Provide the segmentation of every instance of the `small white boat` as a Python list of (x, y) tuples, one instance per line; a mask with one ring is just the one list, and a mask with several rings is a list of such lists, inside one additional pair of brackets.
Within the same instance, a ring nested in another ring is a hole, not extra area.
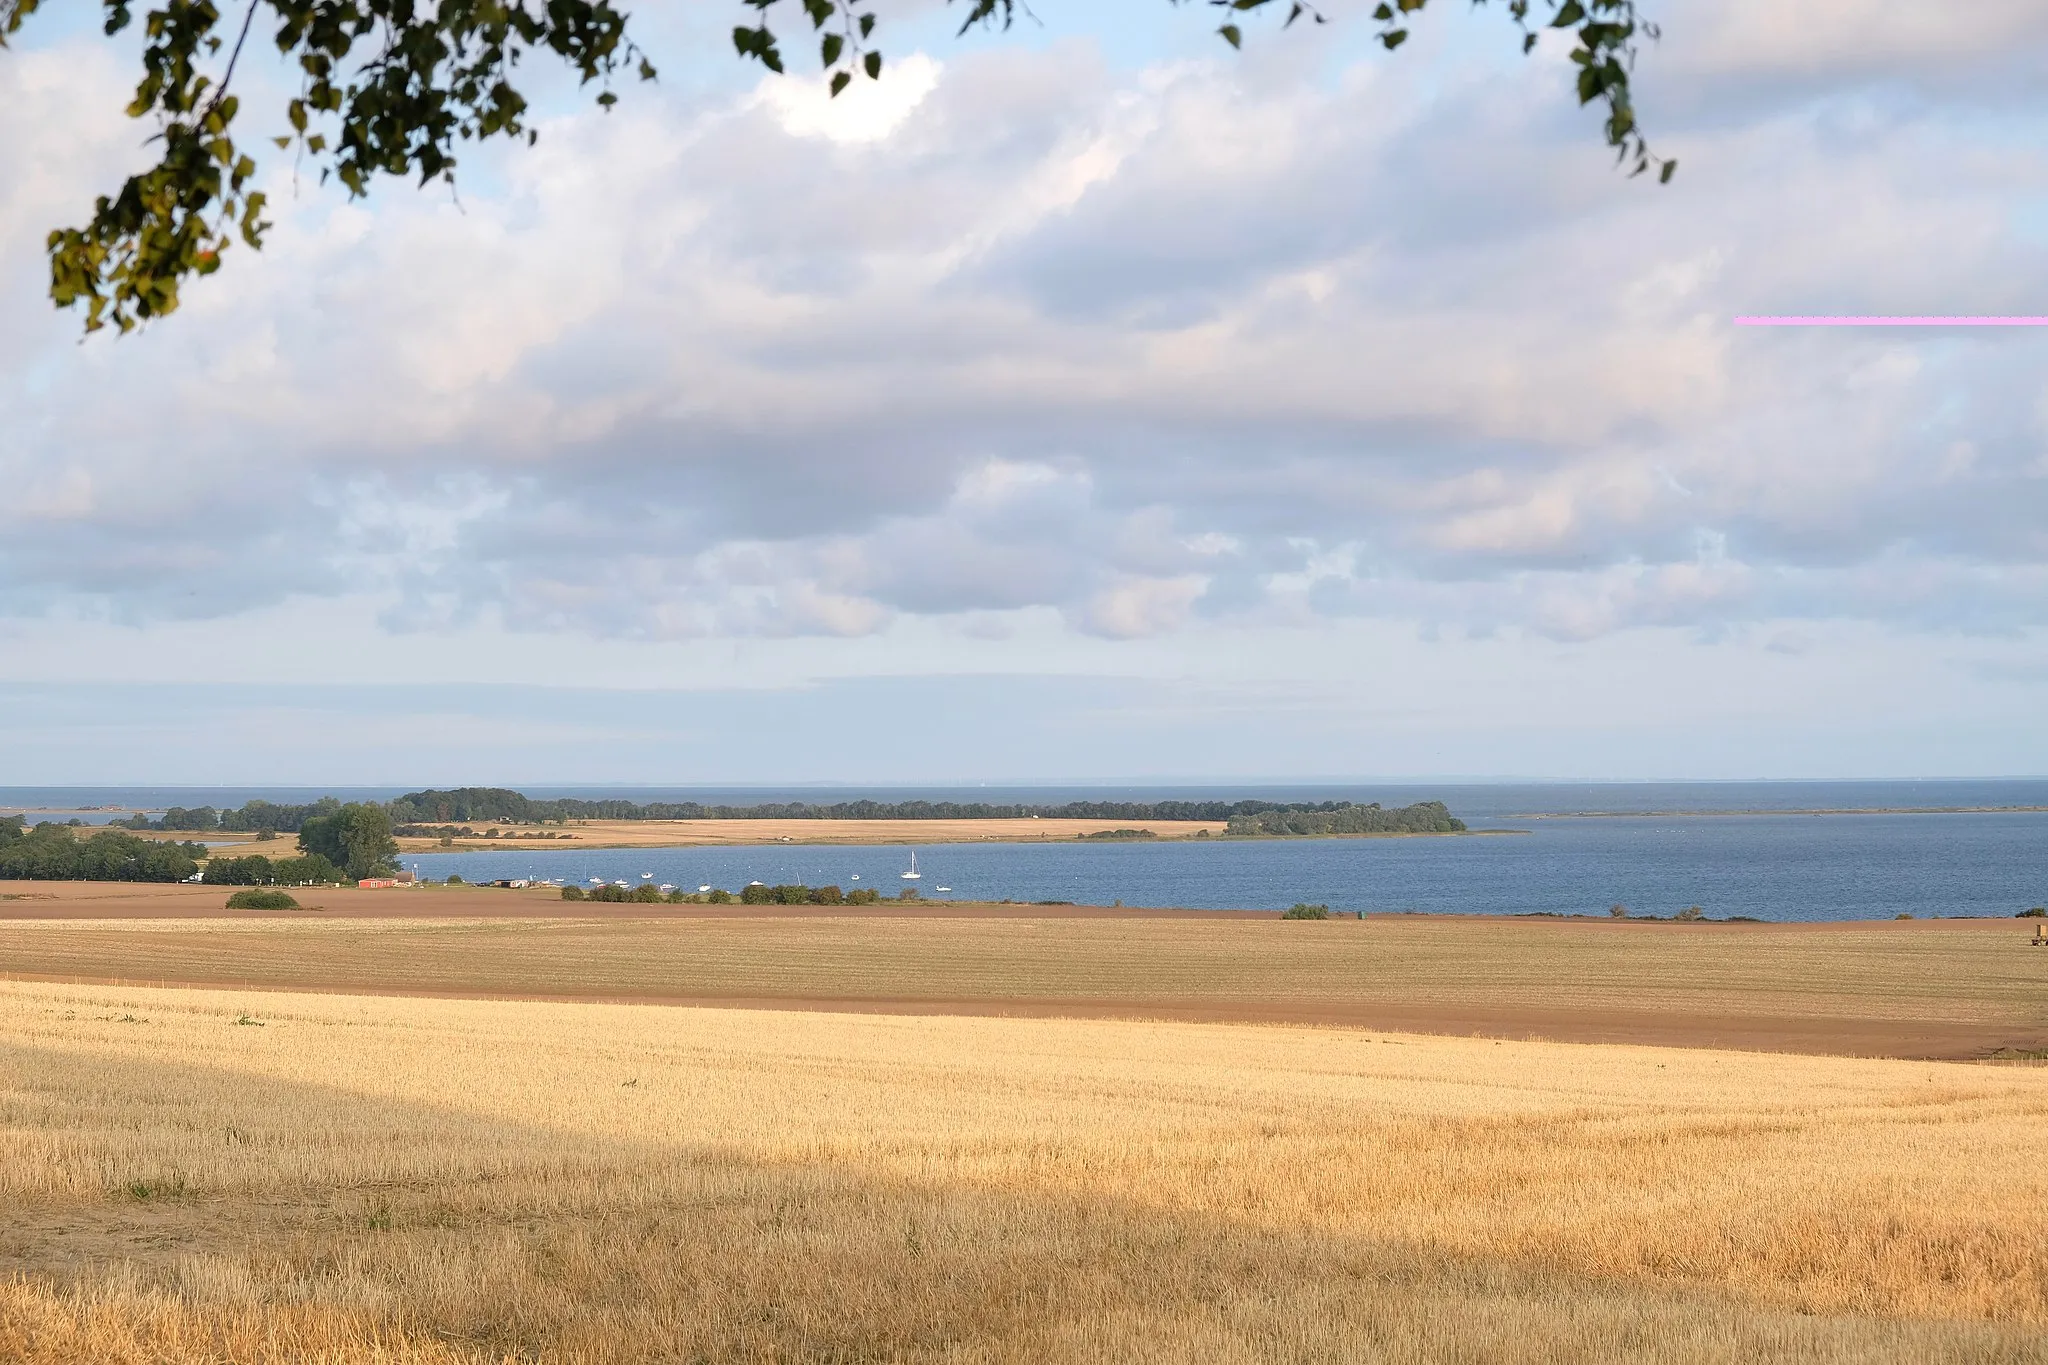
[(664, 894), (669, 894), (674, 892), (676, 888), (673, 884), (665, 883), (661, 883), (657, 889)]
[(935, 892), (940, 893), (950, 893), (952, 888), (945, 886), (939, 886), (934, 888)]
[(697, 889), (699, 893), (708, 893), (713, 887), (709, 884), (703, 884)]
[(604, 879), (600, 877), (592, 877), (587, 880), (594, 885), (604, 885)]
[(910, 865), (907, 871), (899, 875), (902, 880), (920, 880), (922, 875), (917, 869), (915, 854), (913, 850), (910, 856)]
[(861, 879), (859, 874), (852, 874), (850, 879), (853, 881), (857, 881)]
[(644, 872), (640, 874), (642, 880), (650, 880), (653, 878), (654, 874), (650, 872)]
[(746, 883), (750, 886), (758, 886), (766, 884), (757, 879)]

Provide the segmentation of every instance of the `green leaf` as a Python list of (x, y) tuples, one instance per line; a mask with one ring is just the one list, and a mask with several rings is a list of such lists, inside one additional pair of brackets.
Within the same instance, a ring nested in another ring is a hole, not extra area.
[(1234, 24), (1224, 24), (1216, 31), (1235, 49), (1241, 49), (1242, 34), (1238, 26)]
[(882, 53), (871, 51), (865, 55), (863, 63), (865, 71), (870, 79), (879, 79), (883, 65)]
[(830, 81), (830, 96), (836, 98), (852, 80), (851, 73), (842, 70), (834, 73)]

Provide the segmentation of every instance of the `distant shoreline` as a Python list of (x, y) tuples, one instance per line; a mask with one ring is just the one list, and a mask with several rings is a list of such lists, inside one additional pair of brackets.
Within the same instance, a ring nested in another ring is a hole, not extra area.
[[(587, 851), (727, 847), (914, 846), (991, 843), (1047, 847), (1178, 843), (1235, 844), (1258, 842), (1300, 842), (1329, 839), (1357, 840), (1527, 835), (1527, 830), (1400, 831), (1351, 834), (1276, 835), (1229, 835), (1212, 831), (1205, 839), (1165, 822), (1154, 822), (1160, 832), (1153, 838), (1092, 838), (1089, 831), (1040, 832), (1029, 828), (990, 828), (1000, 822), (902, 821), (887, 829), (872, 828), (873, 822), (808, 820), (711, 822), (721, 828), (686, 831), (661, 828), (667, 822), (633, 822), (641, 827), (630, 831), (598, 830), (585, 837), (574, 824), (559, 839), (537, 840), (514, 837), (458, 839), (450, 846), (424, 839), (398, 838), (402, 857), (489, 852)], [(833, 830), (832, 825), (862, 825), (870, 828)], [(972, 822), (981, 828), (960, 828)]]
[(1523, 812), (1494, 818), (1518, 820), (1631, 818), (1661, 818), (1787, 816), (1842, 816), (1865, 815), (2037, 813), (2048, 813), (2048, 805), (2021, 806), (1958, 806), (1890, 807), (1705, 809), (1684, 810)]

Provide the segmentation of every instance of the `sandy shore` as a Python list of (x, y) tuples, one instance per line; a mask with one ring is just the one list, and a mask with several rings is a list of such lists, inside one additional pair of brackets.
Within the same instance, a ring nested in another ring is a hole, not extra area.
[(923, 844), (977, 842), (1039, 842), (1068, 840), (1120, 829), (1144, 829), (1163, 840), (1222, 835), (1225, 822), (1046, 819), (897, 820), (743, 819), (658, 821), (574, 821), (559, 827), (468, 825), (483, 838), (455, 837), (451, 845), (442, 845), (437, 838), (399, 840), (403, 852), (563, 847), (598, 848), (641, 848), (778, 843), (807, 844)]

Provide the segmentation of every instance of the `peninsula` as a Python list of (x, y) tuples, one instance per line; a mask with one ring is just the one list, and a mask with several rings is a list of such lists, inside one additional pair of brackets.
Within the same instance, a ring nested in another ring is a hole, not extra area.
[[(734, 844), (869, 844), (1051, 841), (1132, 838), (1179, 839), (1309, 837), (1388, 837), (1466, 833), (1466, 826), (1439, 800), (1390, 809), (1376, 803), (1164, 800), (1155, 802), (1075, 801), (1053, 804), (854, 801), (816, 805), (800, 802), (745, 805), (533, 797), (502, 787), (409, 792), (382, 805), (401, 853), (522, 847), (647, 848)], [(140, 814), (117, 827), (138, 834), (183, 840), (201, 836), (214, 845), (263, 842), (297, 833), (307, 821), (331, 815), (337, 805), (331, 798), (301, 806), (252, 801), (233, 810), (171, 808), (155, 818)]]

